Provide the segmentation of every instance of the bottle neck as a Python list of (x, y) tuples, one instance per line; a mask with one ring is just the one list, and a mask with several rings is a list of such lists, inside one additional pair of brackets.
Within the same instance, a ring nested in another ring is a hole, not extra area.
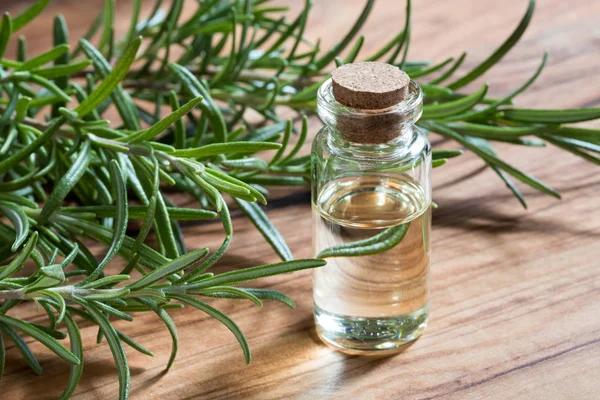
[(361, 159), (376, 159), (383, 160), (387, 158), (396, 159), (398, 155), (405, 152), (411, 145), (415, 138), (414, 124), (407, 124), (400, 129), (394, 131), (393, 137), (389, 141), (382, 143), (366, 143), (354, 142), (348, 139), (341, 131), (329, 126), (327, 138), (328, 147), (338, 153), (348, 155), (354, 158)]
[(317, 109), (319, 117), (328, 128), (330, 142), (334, 147), (354, 151), (358, 153), (393, 152), (405, 146), (410, 143), (414, 134), (413, 126), (421, 115), (422, 111), (422, 91), (415, 82), (411, 81), (409, 85), (409, 93), (405, 100), (389, 108), (378, 110), (367, 110), (357, 109), (345, 106), (338, 102), (333, 95), (331, 78), (320, 87), (317, 98)]

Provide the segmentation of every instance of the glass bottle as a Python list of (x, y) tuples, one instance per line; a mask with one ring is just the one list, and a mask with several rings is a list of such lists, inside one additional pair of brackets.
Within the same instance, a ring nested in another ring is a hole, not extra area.
[(405, 96), (400, 102), (384, 109), (360, 109), (341, 104), (335, 97), (331, 78), (320, 87), (317, 100), (318, 114), (324, 125), (315, 138), (312, 150), (312, 189), (313, 249), (316, 256), (326, 257), (327, 265), (315, 270), (313, 282), (315, 320), (318, 334), (324, 342), (343, 352), (354, 354), (371, 354), (394, 353), (420, 336), (428, 320), (428, 282), (430, 258), (431, 196), (431, 148), (426, 136), (415, 124), (422, 112), (422, 93), (418, 85), (407, 78)]

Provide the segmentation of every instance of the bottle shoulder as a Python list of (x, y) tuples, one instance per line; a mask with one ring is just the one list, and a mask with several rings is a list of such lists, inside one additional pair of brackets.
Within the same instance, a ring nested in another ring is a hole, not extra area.
[(405, 133), (399, 141), (394, 143), (379, 145), (358, 145), (345, 141), (336, 140), (336, 133), (325, 125), (317, 134), (313, 140), (312, 153), (324, 158), (336, 157), (351, 160), (358, 161), (362, 163), (379, 165), (386, 164), (394, 165), (403, 164), (403, 165), (410, 164), (429, 156), (431, 152), (431, 146), (426, 134), (419, 128), (415, 126), (411, 128), (410, 132)]

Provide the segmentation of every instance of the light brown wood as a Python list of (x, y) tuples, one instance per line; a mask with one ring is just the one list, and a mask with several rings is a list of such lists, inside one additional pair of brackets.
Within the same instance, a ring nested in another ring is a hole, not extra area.
[[(502, 157), (561, 191), (562, 202), (525, 189), (530, 209), (524, 211), (491, 170), (482, 169), (482, 162), (470, 153), (452, 161), (434, 173), (434, 199), (441, 207), (434, 212), (431, 290), (431, 320), (424, 336), (402, 354), (382, 359), (344, 356), (325, 347), (316, 337), (312, 319), (311, 275), (310, 271), (264, 280), (261, 285), (286, 292), (299, 304), (296, 310), (270, 303), (260, 310), (248, 302), (215, 301), (211, 304), (231, 315), (247, 335), (253, 352), (253, 364), (245, 367), (241, 351), (231, 334), (219, 323), (198, 312), (183, 310), (170, 312), (180, 330), (180, 353), (170, 373), (162, 374), (169, 355), (170, 339), (162, 324), (152, 315), (137, 315), (135, 324), (120, 321), (117, 326), (156, 353), (152, 359), (127, 349), (132, 371), (132, 399), (326, 399), (330, 398), (373, 399), (597, 399), (600, 393), (600, 176), (596, 167), (554, 148), (530, 149), (500, 146)], [(548, 68), (532, 88), (518, 99), (518, 104), (533, 107), (567, 107), (600, 106), (600, 44), (598, 37), (600, 2), (583, 0), (540, 0), (533, 22), (521, 42), (486, 78), (492, 95), (505, 94), (528, 78), (540, 61), (544, 50), (552, 52)], [(444, 2), (414, 2), (413, 35), (410, 58), (439, 61), (469, 49), (467, 67), (485, 58), (514, 29), (526, 6), (526, 0), (492, 1), (451, 0)], [(62, 390), (69, 374), (67, 365), (36, 343), (32, 347), (45, 371), (43, 377), (34, 376), (11, 344), (7, 352), (7, 368), (0, 387), (1, 399), (54, 399)], [(307, 190), (277, 191), (267, 212), (286, 237), (296, 257), (310, 257), (309, 195)], [(82, 322), (86, 353), (84, 374), (74, 399), (115, 399), (118, 387), (115, 368), (106, 344), (95, 345), (96, 328)], [(99, 8), (100, 1), (56, 1), (51, 5), (39, 22), (23, 31), (28, 36), (30, 55), (42, 50), (50, 40), (52, 15), (65, 13), (74, 39), (80, 36)], [(333, 44), (359, 12), (363, 1), (316, 0), (308, 30), (310, 37), (322, 37), (325, 46)], [(236, 212), (234, 220), (234, 243), (218, 270), (239, 268), (278, 260), (249, 223)], [(403, 25), (404, 11), (398, 0), (379, 0), (365, 30), (367, 53), (388, 39)], [(217, 246), (222, 238), (220, 224), (186, 224), (184, 230), (189, 246)], [(118, 2), (118, 30), (127, 28), (129, 2)], [(18, 308), (18, 316), (41, 322), (44, 316), (32, 307)], [(311, 120), (311, 133), (317, 132), (319, 122)], [(26, 4), (10, 6), (15, 13)]]

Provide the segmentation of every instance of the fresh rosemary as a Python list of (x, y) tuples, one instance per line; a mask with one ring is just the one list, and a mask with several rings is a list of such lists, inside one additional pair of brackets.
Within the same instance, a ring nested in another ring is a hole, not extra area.
[[(134, 0), (130, 27), (125, 37), (114, 39), (115, 0), (106, 0), (104, 9), (75, 48), (70, 48), (67, 26), (62, 16), (55, 17), (53, 29), (54, 47), (36, 56), (26, 54), (26, 37), (16, 37), (19, 30), (36, 19), (50, 0), (39, 0), (14, 19), (5, 12), (0, 27), (0, 215), (0, 299), (0, 377), (4, 366), (4, 339), (12, 340), (36, 374), (42, 369), (17, 331), (30, 336), (71, 364), (71, 376), (61, 398), (69, 398), (76, 389), (83, 367), (84, 353), (77, 322), (80, 317), (99, 326), (98, 342), (106, 338), (118, 369), (121, 400), (128, 397), (130, 378), (123, 343), (145, 354), (153, 354), (113, 325), (113, 319), (132, 320), (131, 312), (155, 312), (174, 339), (168, 369), (174, 361), (178, 349), (177, 330), (167, 310), (184, 306), (195, 307), (220, 321), (235, 334), (249, 363), (250, 353), (244, 335), (230, 318), (198, 298), (213, 297), (249, 300), (260, 306), (262, 300), (275, 300), (293, 307), (293, 301), (278, 291), (237, 286), (255, 279), (324, 265), (322, 260), (293, 260), (288, 246), (256, 201), (266, 204), (267, 186), (305, 185), (310, 178), (310, 158), (299, 153), (307, 137), (307, 114), (314, 110), (316, 91), (332, 65), (356, 61), (365, 38), (357, 35), (376, 1), (369, 0), (348, 33), (332, 49), (322, 49), (304, 35), (312, 2), (307, 0), (301, 13), (291, 20), (286, 7), (268, 5), (268, 0), (199, 0), (194, 15), (182, 18), (183, 0), (174, 0), (163, 8), (163, 0), (157, 0), (149, 16), (141, 18), (141, 0)], [(459, 91), (497, 63), (520, 38), (532, 18), (534, 0), (514, 32), (490, 57), (460, 78), (453, 78), (466, 58), (466, 53), (434, 65), (409, 60), (411, 2), (407, 2), (405, 28), (368, 59), (395, 64), (421, 82), (426, 99), (421, 126), (455, 141), (478, 156), (493, 169), (523, 205), (527, 206), (512, 177), (546, 194), (560, 197), (554, 189), (501, 160), (492, 146), (493, 141), (529, 146), (551, 144), (600, 165), (600, 131), (565, 124), (600, 118), (600, 109), (536, 110), (513, 108), (512, 100), (531, 85), (546, 64), (547, 54), (530, 79), (503, 99), (486, 98), (487, 85), (470, 95)], [(214, 275), (208, 271), (226, 251), (232, 238), (231, 217), (223, 193), (231, 196), (281, 258), (283, 262)], [(220, 218), (225, 235), (222, 245), (212, 253), (206, 248), (187, 251), (178, 221)], [(48, 325), (39, 325), (9, 316), (10, 309), (28, 300), (38, 303), (48, 315)], [(176, 207), (161, 191), (167, 185), (198, 200), (198, 208)], [(302, 117), (301, 128), (279, 118), (281, 107), (297, 111)], [(378, 251), (372, 242), (347, 249), (333, 249), (332, 255)], [(440, 166), (462, 151), (434, 150), (434, 166)], [(98, 262), (83, 239), (105, 244), (107, 251)], [(129, 220), (142, 220), (136, 236), (126, 235)], [(128, 263), (121, 271), (107, 268), (117, 256)], [(14, 60), (5, 51), (11, 38), (18, 41)], [(104, 117), (109, 110), (116, 110), (119, 119), (110, 123)], [(32, 273), (20, 274), (29, 259), (36, 265)], [(151, 230), (158, 248), (146, 245)], [(254, 155), (270, 150), (271, 159)], [(59, 342), (68, 335), (70, 350)]]

